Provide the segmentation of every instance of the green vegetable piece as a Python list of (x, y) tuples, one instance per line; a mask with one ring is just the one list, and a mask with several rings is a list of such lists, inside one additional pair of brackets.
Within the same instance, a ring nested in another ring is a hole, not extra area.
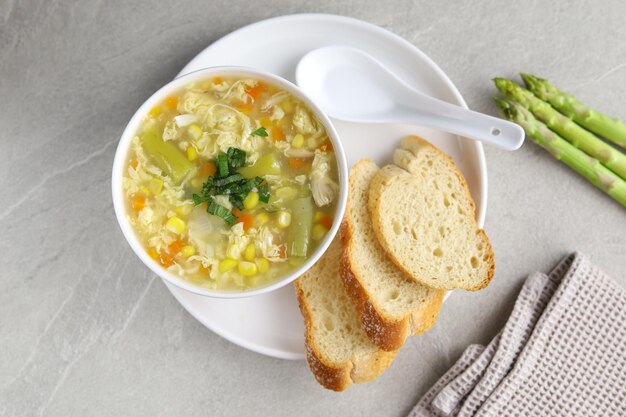
[(259, 177), (255, 177), (246, 181), (241, 187), (241, 191), (244, 195), (243, 197), (247, 196), (249, 192), (253, 190), (256, 187), (262, 182), (263, 182), (263, 179)]
[(287, 238), (287, 248), (289, 256), (302, 257), (307, 257), (310, 246), (314, 214), (314, 206), (311, 196), (308, 197), (298, 198), (292, 201), (290, 205), (292, 219)]
[(244, 210), (243, 199), (240, 194), (232, 194), (230, 195), (229, 196), (229, 200), (233, 205), (235, 207), (240, 210)]
[(257, 186), (259, 194), (259, 200), (264, 203), (268, 203), (270, 198), (269, 184), (265, 181), (263, 182)]
[(217, 169), (218, 167), (217, 173), (219, 178), (221, 178), (225, 177), (229, 174), (228, 159), (227, 155), (225, 154), (220, 154), (219, 156), (218, 154)]
[(540, 99), (548, 102), (561, 113), (587, 129), (614, 143), (624, 149), (626, 149), (626, 125), (623, 121), (608, 116), (599, 111), (592, 108), (583, 103), (571, 95), (559, 89), (546, 80), (529, 74), (520, 74), (527, 88)]
[(494, 82), (501, 93), (511, 100), (516, 102), (531, 112), (538, 120), (542, 122), (561, 137), (591, 157), (595, 158), (621, 178), (626, 180), (626, 156), (599, 138), (553, 108), (550, 104), (543, 101), (529, 91), (510, 80), (502, 78), (495, 78)]
[(591, 157), (571, 144), (534, 117), (532, 113), (518, 103), (512, 100), (494, 97), (495, 102), (507, 119), (520, 125), (532, 141), (549, 152), (554, 158), (560, 161), (578, 173), (598, 188), (609, 195), (626, 208), (626, 182), (604, 166), (597, 160)]
[(217, 187), (223, 187), (230, 184), (239, 182), (240, 181), (245, 180), (245, 179), (241, 174), (237, 173), (222, 178), (214, 180), (214, 185)]
[(143, 149), (159, 168), (161, 168), (165, 173), (171, 177), (175, 184), (180, 185), (195, 169), (194, 164), (188, 160), (186, 156), (171, 142), (164, 142), (155, 130), (148, 130), (140, 136)]
[(246, 152), (240, 149), (232, 147), (228, 149), (227, 154), (228, 163), (230, 168), (235, 168), (242, 167), (246, 165)]
[(250, 135), (253, 136), (267, 137), (268, 135), (267, 131), (265, 127), (260, 127), (251, 133)]
[(223, 206), (219, 204), (214, 201), (211, 201), (207, 209), (207, 212), (223, 219), (227, 224), (232, 225), (236, 222), (236, 218), (232, 212)]
[(207, 195), (208, 195), (213, 191), (215, 187), (214, 182), (214, 177), (208, 177), (206, 182), (202, 184), (202, 194), (206, 196)]
[(275, 153), (270, 153), (260, 157), (254, 164), (240, 168), (237, 171), (247, 178), (256, 177), (262, 177), (265, 175), (281, 175), (281, 165)]
[(194, 204), (194, 206), (200, 205), (201, 204), (205, 202), (209, 202), (213, 201), (213, 197), (211, 196), (201, 196), (199, 195), (194, 193), (192, 196)]

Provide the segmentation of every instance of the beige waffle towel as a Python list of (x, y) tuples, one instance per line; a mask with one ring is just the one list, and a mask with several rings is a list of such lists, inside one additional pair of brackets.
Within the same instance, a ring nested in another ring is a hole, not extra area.
[(455, 365), (435, 384), (410, 413), (408, 417), (478, 416), (626, 416), (626, 292), (582, 255), (576, 253), (566, 258), (548, 275), (537, 273), (530, 275), (522, 289), (509, 319), (502, 331), (487, 346), (471, 345)]

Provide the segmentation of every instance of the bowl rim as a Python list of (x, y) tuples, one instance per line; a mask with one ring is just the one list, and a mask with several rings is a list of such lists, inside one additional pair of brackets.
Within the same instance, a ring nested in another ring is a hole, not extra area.
[[(115, 154), (112, 170), (111, 187), (114, 210), (118, 224), (126, 240), (137, 257), (153, 272), (166, 281), (180, 288), (202, 296), (225, 299), (244, 298), (268, 293), (291, 283), (309, 269), (326, 251), (338, 232), (346, 209), (348, 188), (348, 171), (345, 153), (338, 134), (330, 119), (298, 86), (283, 78), (266, 71), (242, 66), (216, 66), (200, 69), (177, 77), (160, 88), (145, 101), (133, 115), (121, 135)], [(252, 78), (271, 83), (287, 91), (306, 104), (323, 125), (333, 146), (338, 170), (339, 190), (335, 215), (332, 226), (316, 249), (303, 264), (284, 277), (265, 286), (240, 292), (211, 290), (194, 284), (165, 269), (149, 256), (128, 220), (122, 184), (126, 162), (131, 140), (149, 110), (164, 99), (168, 95), (177, 91), (189, 84), (218, 75), (223, 77)]]

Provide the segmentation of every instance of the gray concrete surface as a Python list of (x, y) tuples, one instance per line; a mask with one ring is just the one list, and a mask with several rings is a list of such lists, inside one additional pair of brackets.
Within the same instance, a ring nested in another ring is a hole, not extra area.
[(0, 416), (45, 416), (368, 415), (402, 416), (470, 343), (486, 343), (504, 323), (524, 277), (533, 270), (547, 270), (568, 252), (579, 249), (626, 286), (626, 211), (529, 142), (515, 154), (487, 148), (490, 190), (486, 227), (495, 247), (497, 262), (496, 278), (488, 289), (477, 293), (455, 292), (444, 307), (437, 325), (427, 334), (409, 341), (389, 370), (374, 382), (337, 394), (320, 389), (304, 363), (276, 360), (244, 350), (211, 333), (189, 316), (128, 248), (115, 222), (109, 188), (112, 158), (121, 131), (139, 104), (178, 72), (185, 63), (207, 45), (238, 27), (272, 16), (302, 12), (325, 12), (352, 16), (372, 22), (401, 35), (430, 55), (457, 85), (471, 108), (496, 114), (489, 97), (495, 92), (489, 80), (496, 75), (513, 76), (520, 70), (544, 75), (594, 105), (626, 120), (625, 92), (626, 78), (626, 4), (621, 0), (532, 2), (374, 1), (213, 1), (139, 2), (35, 0), (2, 0), (0, 8)]

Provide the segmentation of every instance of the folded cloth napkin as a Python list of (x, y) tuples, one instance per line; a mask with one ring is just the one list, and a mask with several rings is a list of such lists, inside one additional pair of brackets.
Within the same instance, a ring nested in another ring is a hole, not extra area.
[(529, 276), (522, 289), (509, 319), (499, 334), (485, 347), (478, 345), (470, 345), (457, 362), (424, 396), (410, 413), (408, 417), (484, 416), (626, 416), (626, 292), (578, 252), (563, 259), (550, 274), (535, 273)]

